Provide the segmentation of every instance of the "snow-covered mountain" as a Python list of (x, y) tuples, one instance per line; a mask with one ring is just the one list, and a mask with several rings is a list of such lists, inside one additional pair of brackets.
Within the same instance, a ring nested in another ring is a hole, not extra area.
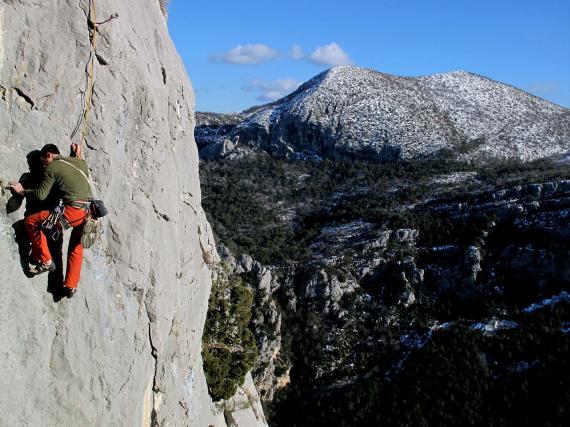
[(239, 124), (223, 121), (223, 125), (207, 120), (196, 127), (196, 139), (202, 151), (227, 155), (246, 147), (255, 147), (279, 155), (306, 153), (332, 157), (355, 157), (387, 160), (419, 158), (447, 150), (456, 156), (466, 159), (515, 157), (525, 160), (547, 157), (561, 157), (570, 153), (570, 110), (508, 85), (464, 71), (453, 72), (424, 77), (399, 77), (357, 67), (339, 66), (319, 74), (291, 94), (273, 103), (250, 110)]

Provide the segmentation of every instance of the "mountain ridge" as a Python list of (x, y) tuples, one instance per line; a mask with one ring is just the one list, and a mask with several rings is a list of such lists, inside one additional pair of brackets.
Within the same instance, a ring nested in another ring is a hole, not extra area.
[[(209, 158), (213, 153), (236, 154), (235, 144), (285, 156), (297, 153), (310, 153), (325, 157), (352, 157), (385, 160), (412, 159), (432, 156), (443, 150), (450, 150), (465, 160), (475, 160), (483, 158), (517, 158), (526, 160), (563, 155), (570, 150), (570, 110), (547, 101), (512, 86), (463, 70), (418, 77), (400, 77), (368, 69), (349, 66), (339, 66), (320, 73), (302, 85), (295, 91), (275, 102), (257, 107), (240, 122), (223, 130), (197, 122), (196, 137), (200, 149), (208, 148), (202, 157)], [(226, 141), (225, 149), (219, 149)]]

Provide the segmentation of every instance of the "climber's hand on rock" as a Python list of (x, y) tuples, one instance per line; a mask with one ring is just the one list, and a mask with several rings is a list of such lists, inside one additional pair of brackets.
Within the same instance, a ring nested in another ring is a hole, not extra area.
[(70, 147), (71, 157), (81, 158), (81, 147), (79, 144), (73, 143), (72, 143)]
[(9, 183), (9, 187), (11, 190), (17, 194), (22, 195), (24, 194), (24, 189), (20, 182), (10, 181)]

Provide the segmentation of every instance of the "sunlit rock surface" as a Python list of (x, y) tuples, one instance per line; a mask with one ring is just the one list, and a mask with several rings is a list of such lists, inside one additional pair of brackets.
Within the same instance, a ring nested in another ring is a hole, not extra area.
[[(225, 425), (225, 418), (208, 397), (201, 359), (201, 340), (211, 281), (210, 264), (217, 259), (212, 234), (201, 207), (197, 152), (194, 140), (194, 96), (188, 77), (169, 37), (166, 22), (157, 0), (96, 1), (97, 23), (118, 12), (119, 17), (98, 27), (93, 101), (87, 129), (87, 142), (83, 149), (99, 194), (109, 209), (109, 216), (103, 219), (103, 234), (99, 244), (86, 252), (78, 293), (73, 299), (56, 302), (47, 290), (49, 279), (46, 274), (29, 280), (23, 273), (19, 248), (14, 238), (13, 225), (23, 217), (22, 210), (0, 214), (0, 275), (2, 279), (1, 317), (0, 383), (6, 395), (0, 401), (1, 425), (189, 425), (194, 426)], [(65, 152), (82, 111), (82, 97), (86, 84), (85, 70), (91, 50), (88, 2), (14, 0), (0, 3), (0, 180), (3, 187), (27, 170), (26, 153), (52, 142)], [(0, 199), (4, 207), (11, 193), (3, 188)], [(78, 143), (82, 125), (72, 141)]]

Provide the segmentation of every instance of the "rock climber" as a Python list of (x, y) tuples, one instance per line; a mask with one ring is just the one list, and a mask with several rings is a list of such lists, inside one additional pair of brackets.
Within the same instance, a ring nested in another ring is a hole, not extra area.
[[(62, 272), (62, 252), (63, 236), (59, 232), (57, 236), (52, 236), (48, 241), (49, 250), (58, 268), (50, 277), (48, 283), (48, 291), (54, 294), (56, 293), (61, 294), (60, 287), (62, 287), (64, 278)], [(26, 155), (29, 171), (23, 174), (19, 180), (24, 189), (33, 189), (38, 188), (42, 181), (44, 169), (40, 155), (40, 150), (34, 150)], [(27, 197), (25, 205), (24, 219), (31, 215), (44, 210), (52, 210), (58, 205), (63, 193), (62, 189), (56, 182), (53, 186), (47, 198), (41, 201), (32, 196)], [(31, 252), (31, 244), (24, 226), (24, 220), (14, 222), (13, 227), (15, 234), (15, 240), (19, 247), (22, 265), (25, 274), (29, 277), (35, 276), (29, 272), (29, 267), (32, 255)], [(7, 203), (5, 211), (9, 214), (19, 210), (25, 198), (18, 194), (14, 193)]]
[[(34, 197), (39, 200), (46, 200), (53, 186), (58, 185), (62, 190), (62, 197), (64, 208), (61, 219), (63, 223), (73, 228), (68, 247), (68, 259), (66, 273), (63, 285), (65, 294), (69, 299), (75, 294), (79, 280), (83, 256), (83, 248), (81, 244), (81, 236), (84, 222), (89, 209), (90, 201), (93, 197), (88, 179), (89, 171), (86, 163), (81, 157), (81, 147), (76, 144), (71, 144), (71, 157), (61, 157), (58, 147), (53, 144), (47, 144), (40, 151), (40, 158), (45, 168), (42, 180), (38, 187), (34, 189), (25, 189), (20, 182), (9, 182), (10, 188), (16, 193), (27, 198)], [(30, 273), (35, 275), (56, 270), (56, 266), (49, 251), (46, 235), (42, 228), (42, 224), (51, 214), (51, 210), (43, 210), (26, 217), (24, 221), (26, 231), (32, 244), (32, 254), (35, 259), (36, 263), (30, 267)]]

